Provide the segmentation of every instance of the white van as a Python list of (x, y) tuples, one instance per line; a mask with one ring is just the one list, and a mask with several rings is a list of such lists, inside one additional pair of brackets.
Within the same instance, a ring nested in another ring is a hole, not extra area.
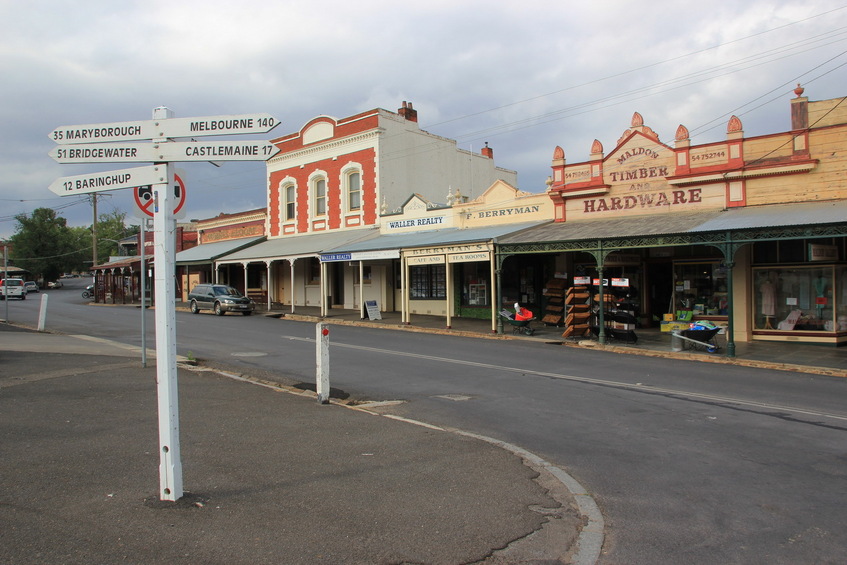
[(7, 296), (10, 297), (17, 297), (23, 300), (26, 299), (27, 292), (24, 285), (24, 280), (19, 278), (9, 278), (7, 279), (0, 280), (0, 299), (5, 300)]

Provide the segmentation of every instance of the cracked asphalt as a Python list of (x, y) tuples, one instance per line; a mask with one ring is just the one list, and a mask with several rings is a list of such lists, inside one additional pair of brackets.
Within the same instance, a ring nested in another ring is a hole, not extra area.
[(312, 392), (261, 385), (213, 371), (183, 366), (178, 370), (181, 455), (185, 494), (178, 502), (158, 501), (158, 431), (155, 362), (143, 369), (134, 352), (66, 336), (46, 334), (2, 324), (0, 338), (0, 563), (94, 564), (99, 563), (313, 564), (330, 563), (588, 563), (579, 547), (588, 520), (566, 474), (529, 454), (470, 435), (424, 426), (337, 404), (319, 405)]

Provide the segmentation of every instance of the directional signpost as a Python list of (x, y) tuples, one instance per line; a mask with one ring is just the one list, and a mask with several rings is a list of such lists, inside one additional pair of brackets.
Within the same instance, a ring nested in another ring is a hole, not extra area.
[(66, 196), (76, 194), (82, 194), (129, 188), (141, 185), (159, 184), (167, 181), (167, 167), (163, 164), (156, 166), (148, 166), (112, 171), (59, 178), (49, 185), (48, 189), (60, 196)]
[(237, 141), (181, 142), (173, 141), (148, 144), (118, 143), (99, 143), (66, 145), (54, 147), (49, 154), (57, 162), (66, 164), (134, 162), (159, 162), (229, 160), (247, 161), (258, 160), (265, 160), (280, 150), (268, 141)]
[(198, 142), (192, 138), (209, 136), (267, 133), (280, 123), (268, 114), (231, 115), (194, 118), (174, 118), (170, 109), (162, 107), (154, 110), (152, 120), (99, 124), (63, 126), (54, 129), (48, 136), (58, 144), (49, 154), (56, 162), (69, 164), (98, 163), (153, 163), (147, 166), (59, 178), (49, 186), (50, 191), (63, 196), (129, 188), (136, 189), (136, 202), (140, 204), (140, 190), (149, 190), (149, 200), (144, 201), (146, 214), (152, 208), (154, 221), (157, 378), (160, 452), (159, 487), (161, 500), (176, 501), (183, 496), (182, 468), (180, 452), (176, 361), (175, 302), (175, 208), (184, 206), (185, 188), (180, 181), (181, 190), (175, 190), (175, 176), (172, 163), (184, 161), (266, 161), (280, 150), (268, 141)]

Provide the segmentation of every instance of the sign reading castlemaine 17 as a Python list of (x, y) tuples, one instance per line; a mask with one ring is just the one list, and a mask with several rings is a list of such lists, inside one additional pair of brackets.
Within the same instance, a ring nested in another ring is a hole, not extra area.
[(280, 151), (278, 147), (267, 141), (252, 141), (214, 142), (174, 142), (158, 144), (156, 152), (158, 156), (156, 160), (171, 161), (199, 161), (266, 160)]
[(60, 145), (53, 148), (49, 154), (57, 162), (66, 164), (120, 162), (164, 162), (199, 161), (266, 160), (279, 152), (279, 148), (267, 141), (213, 141), (209, 142), (163, 142), (143, 144), (123, 143), (108, 143), (77, 145)]

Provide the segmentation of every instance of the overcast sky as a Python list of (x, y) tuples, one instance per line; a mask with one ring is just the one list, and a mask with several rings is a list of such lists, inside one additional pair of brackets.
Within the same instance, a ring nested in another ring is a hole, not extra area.
[[(294, 132), (318, 114), (341, 118), (376, 107), (396, 111), (404, 100), (414, 102), (422, 129), (458, 141), (460, 147), (477, 151), (487, 142), (494, 150), (496, 165), (517, 171), (520, 190), (543, 192), (555, 146), (562, 146), (570, 163), (587, 160), (593, 139), (598, 139), (609, 153), (637, 110), (662, 141), (671, 144), (678, 124), (688, 127), (694, 144), (724, 139), (729, 116), (740, 116), (746, 136), (760, 135), (789, 129), (789, 102), (799, 81), (812, 101), (847, 96), (847, 7), (843, 0), (769, 1), (712, 0), (708, 2), (605, 0), (595, 2), (482, 0), (360, 1), (78, 0), (0, 0), (0, 69), (2, 73), (0, 176), (0, 238), (12, 236), (17, 226), (13, 216), (42, 207), (55, 208), (73, 227), (90, 225), (93, 215), (88, 197), (58, 197), (46, 188), (58, 177), (129, 167), (133, 165), (58, 165), (47, 154), (55, 146), (47, 134), (59, 126), (151, 119), (153, 108), (166, 105), (179, 117), (268, 112), (282, 122), (266, 139)], [(187, 218), (204, 218), (266, 206), (265, 164), (258, 162), (214, 167), (208, 164), (181, 165), (187, 174)], [(135, 215), (130, 190), (103, 193), (98, 212), (122, 211)]]

